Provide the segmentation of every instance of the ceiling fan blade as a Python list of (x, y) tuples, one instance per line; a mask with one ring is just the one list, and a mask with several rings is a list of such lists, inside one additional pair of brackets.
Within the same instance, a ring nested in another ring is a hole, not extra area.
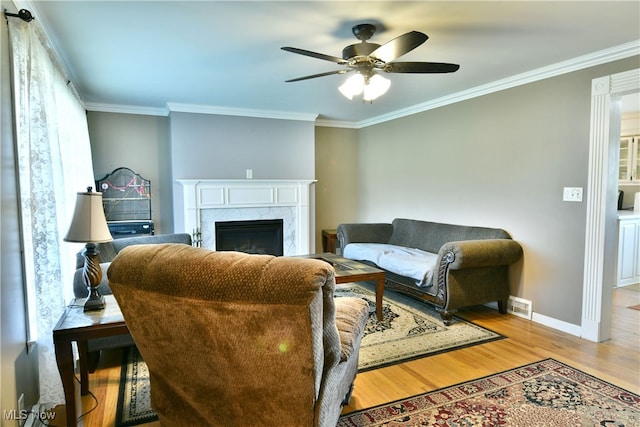
[(393, 73), (448, 73), (457, 71), (460, 67), (458, 64), (429, 62), (392, 62), (386, 64), (382, 71)]
[(338, 70), (322, 73), (311, 75), (306, 76), (288, 80), (284, 81), (287, 82), (295, 82), (314, 78), (326, 76), (336, 74), (345, 74), (354, 70), (346, 69), (342, 69), (344, 70)]
[(409, 52), (424, 43), (428, 38), (427, 34), (415, 31), (411, 31), (400, 36), (384, 44), (372, 52), (369, 56), (386, 62), (392, 61)]
[(323, 54), (302, 49), (291, 47), (281, 47), (281, 49), (286, 51), (303, 55), (311, 57), (318, 59), (325, 60), (333, 62), (340, 64), (346, 64), (346, 61), (344, 59), (333, 56)]

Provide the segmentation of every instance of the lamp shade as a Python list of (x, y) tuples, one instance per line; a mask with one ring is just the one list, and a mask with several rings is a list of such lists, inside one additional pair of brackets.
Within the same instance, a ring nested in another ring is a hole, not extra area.
[(391, 81), (377, 74), (372, 75), (363, 89), (363, 101), (372, 101), (376, 99), (386, 93), (390, 86)]
[(365, 76), (360, 72), (355, 72), (357, 73), (350, 77), (339, 87), (339, 91), (347, 98), (351, 100), (354, 96), (362, 94), (363, 96), (363, 101), (372, 101), (386, 93), (390, 86), (391, 81), (377, 74), (372, 72)]
[(113, 240), (108, 228), (104, 212), (102, 201), (102, 193), (92, 192), (90, 186), (87, 192), (78, 192), (76, 202), (75, 209), (69, 230), (64, 240), (69, 242), (92, 243), (96, 243), (105, 242)]
[(363, 75), (359, 73), (356, 73), (348, 78), (339, 88), (339, 91), (346, 97), (350, 100), (356, 95), (362, 94), (364, 83), (365, 85), (365, 79)]

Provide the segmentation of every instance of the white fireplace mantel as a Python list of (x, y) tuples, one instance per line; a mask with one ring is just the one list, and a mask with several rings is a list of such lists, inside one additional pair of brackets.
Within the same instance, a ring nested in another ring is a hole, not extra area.
[(204, 224), (202, 220), (211, 221), (217, 217), (222, 217), (226, 220), (243, 219), (263, 219), (265, 215), (277, 215), (285, 209), (292, 213), (285, 218), (285, 255), (300, 255), (314, 252), (315, 241), (311, 224), (311, 216), (310, 189), (315, 180), (256, 180), (180, 179), (176, 181), (183, 186), (184, 232), (201, 231), (205, 248), (208, 242), (213, 242), (213, 237), (205, 234), (210, 232), (210, 224)]

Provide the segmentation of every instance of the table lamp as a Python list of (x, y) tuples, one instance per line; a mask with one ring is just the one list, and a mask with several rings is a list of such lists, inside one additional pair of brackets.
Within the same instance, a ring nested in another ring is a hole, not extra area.
[(83, 274), (84, 281), (89, 291), (89, 295), (84, 306), (84, 311), (91, 311), (104, 309), (104, 297), (98, 292), (98, 287), (102, 279), (102, 271), (98, 259), (99, 252), (95, 243), (105, 242), (113, 240), (107, 225), (102, 202), (102, 193), (92, 191), (92, 187), (88, 187), (86, 192), (78, 192), (75, 209), (69, 231), (63, 240), (70, 242), (87, 243), (83, 252), (84, 261)]

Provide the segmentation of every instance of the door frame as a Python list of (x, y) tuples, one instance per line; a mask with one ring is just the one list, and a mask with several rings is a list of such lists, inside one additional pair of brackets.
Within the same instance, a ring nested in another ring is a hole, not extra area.
[(597, 342), (608, 340), (611, 335), (611, 318), (615, 264), (617, 213), (616, 208), (618, 181), (617, 170), (618, 166), (621, 113), (620, 108), (622, 96), (640, 91), (640, 68), (592, 80), (591, 103), (591, 126), (590, 131), (585, 244), (581, 336), (586, 339)]

